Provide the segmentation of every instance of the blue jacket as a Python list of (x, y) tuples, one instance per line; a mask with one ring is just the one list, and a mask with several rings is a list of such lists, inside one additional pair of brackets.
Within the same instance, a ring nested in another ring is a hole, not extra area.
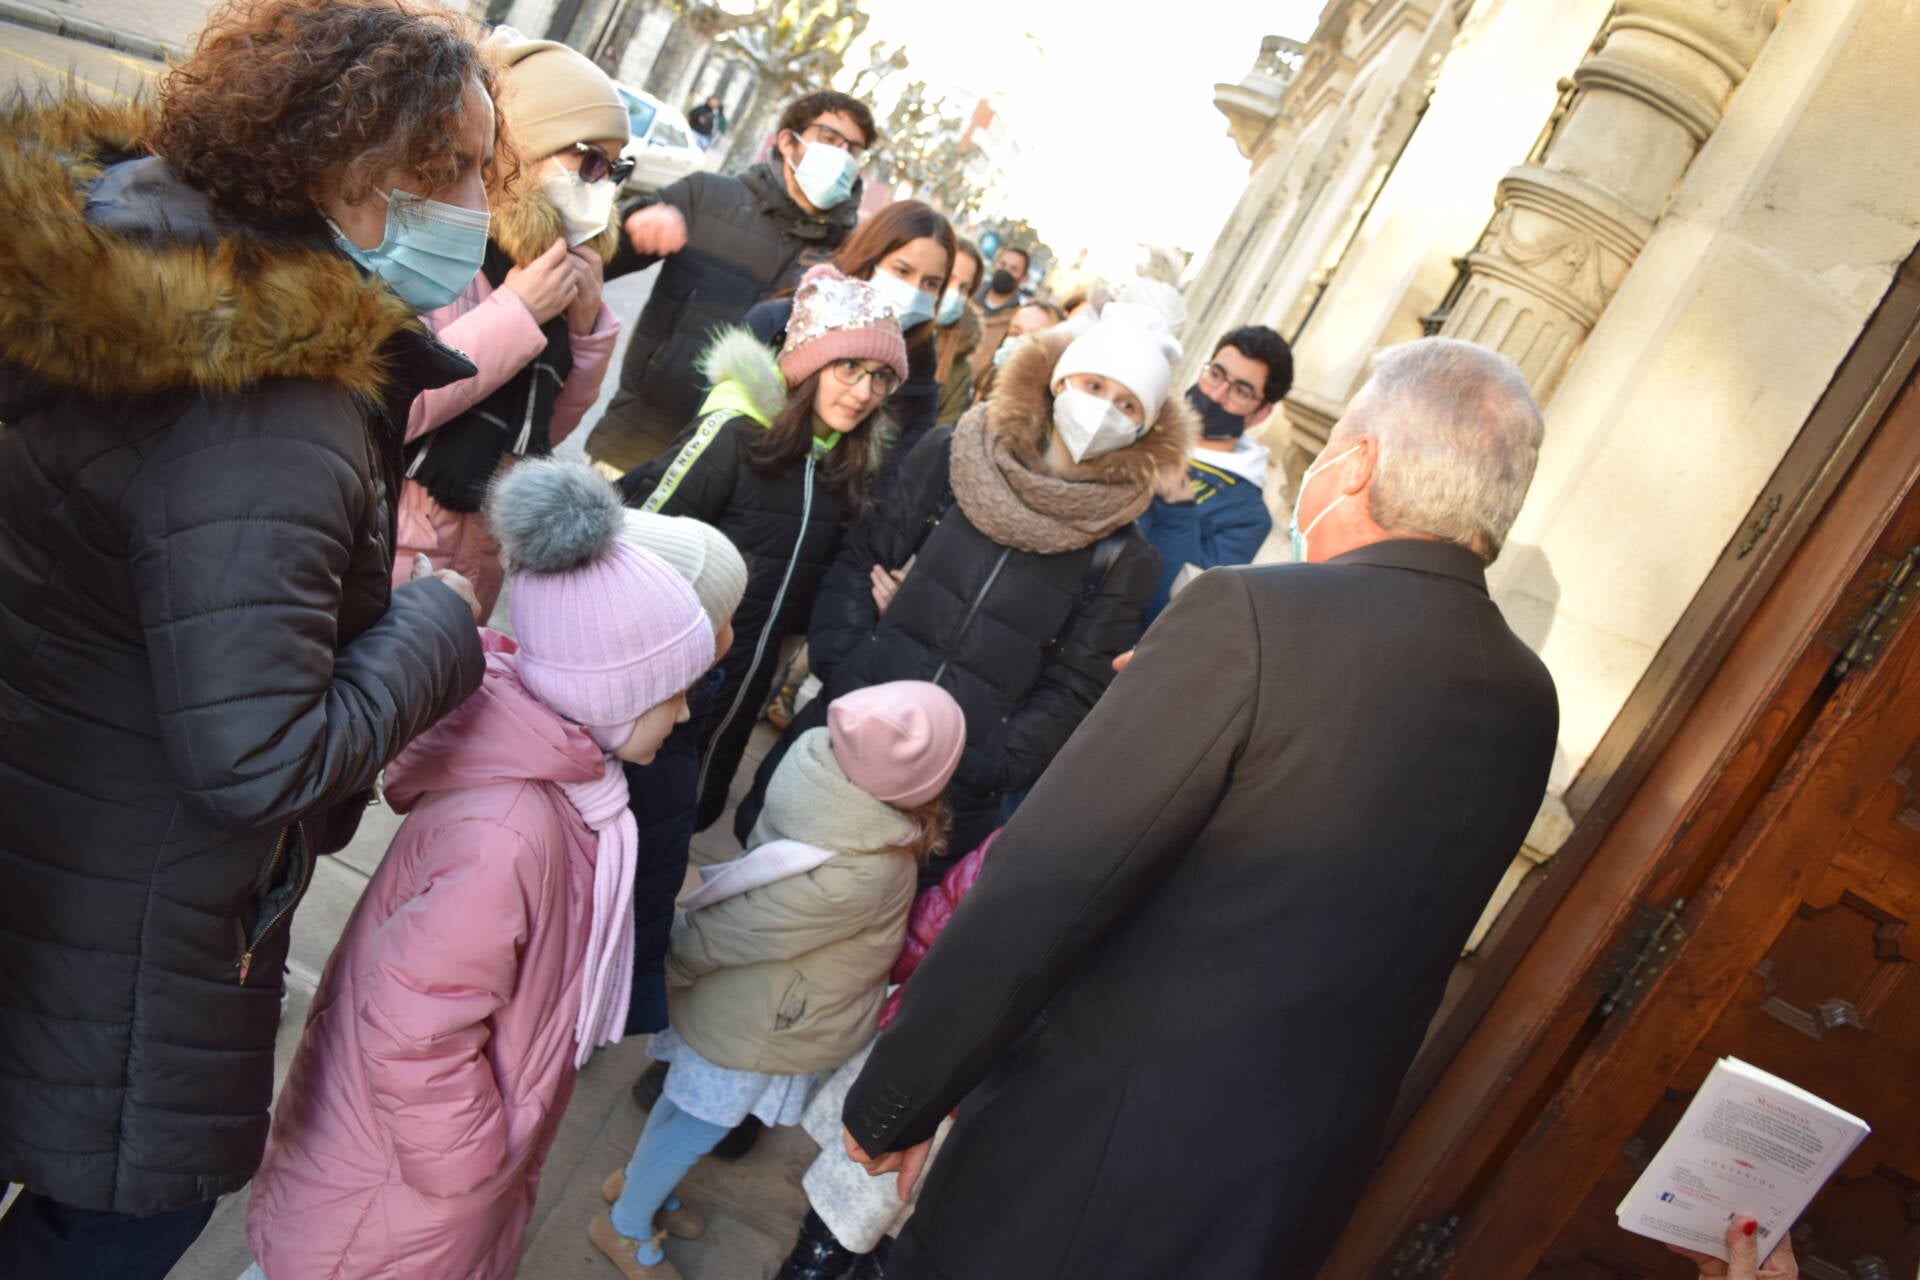
[(1166, 607), (1176, 578), (1184, 566), (1191, 563), (1202, 569), (1251, 563), (1275, 523), (1265, 504), (1263, 489), (1267, 450), (1248, 444), (1234, 454), (1189, 459), (1188, 473), (1197, 499), (1191, 504), (1169, 504), (1157, 497), (1137, 524), (1161, 555), (1162, 569), (1156, 589), (1143, 615), (1143, 629)]

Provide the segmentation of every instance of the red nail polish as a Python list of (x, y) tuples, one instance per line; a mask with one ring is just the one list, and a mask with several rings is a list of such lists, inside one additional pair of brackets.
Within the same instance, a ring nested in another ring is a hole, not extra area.
[(1749, 1236), (1754, 1235), (1757, 1228), (1757, 1220), (1749, 1219), (1744, 1224), (1742, 1230), (1744, 1235)]

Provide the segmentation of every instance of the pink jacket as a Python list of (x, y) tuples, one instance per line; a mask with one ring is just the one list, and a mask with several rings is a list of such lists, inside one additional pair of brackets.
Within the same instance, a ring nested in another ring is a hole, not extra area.
[[(984, 865), (985, 856), (1000, 834), (1001, 828), (990, 833), (981, 844), (949, 869), (939, 882), (922, 891), (911, 910), (904, 948), (890, 975), (892, 983), (905, 985), (947, 925), (962, 900), (971, 889)], [(889, 996), (879, 1015), (878, 1026), (883, 1031), (893, 1020), (903, 993), (903, 985)]]
[(408, 747), (387, 770), (387, 800), (407, 816), (328, 962), (279, 1105), (247, 1217), (254, 1254), (272, 1280), (506, 1280), (514, 1275), (540, 1172), (573, 1087), (574, 1030), (592, 905), (596, 839), (556, 784), (598, 779), (604, 757), (585, 731), (564, 721), (525, 691), (511, 663), (512, 641), (483, 631), (490, 652), (483, 684), (460, 708)]
[[(482, 273), (459, 299), (423, 318), (439, 339), (465, 352), (479, 369), (478, 376), (421, 394), (412, 404), (405, 439), (410, 443), (474, 406), (505, 384), (545, 348), (536, 319), (514, 293), (495, 289)], [(399, 502), (395, 585), (410, 578), (415, 553), (425, 553), (437, 568), (453, 568), (471, 580), (486, 614), (491, 614), (501, 589), (503, 574), (499, 554), (480, 514), (453, 512), (436, 504), (422, 485), (405, 480)], [(572, 371), (556, 398), (548, 434), (555, 446), (571, 433), (597, 398), (621, 326), (605, 305), (590, 335), (571, 335)]]

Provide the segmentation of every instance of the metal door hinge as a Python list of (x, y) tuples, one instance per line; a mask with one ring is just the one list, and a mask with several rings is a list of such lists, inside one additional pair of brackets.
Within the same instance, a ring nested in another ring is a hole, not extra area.
[(1880, 653), (1887, 640), (1912, 608), (1920, 589), (1920, 544), (1915, 544), (1898, 560), (1891, 560), (1868, 589), (1865, 599), (1833, 640), (1840, 654), (1831, 671), (1836, 678), (1845, 676), (1852, 669), (1869, 667)]
[(1419, 1280), (1440, 1275), (1456, 1255), (1456, 1235), (1462, 1221), (1460, 1215), (1449, 1215), (1437, 1221), (1418, 1223), (1391, 1259), (1387, 1276), (1394, 1280)]
[(1627, 929), (1609, 957), (1594, 973), (1595, 981), (1604, 993), (1598, 1010), (1603, 1017), (1634, 1008), (1646, 990), (1665, 968), (1675, 947), (1689, 936), (1679, 919), (1685, 905), (1684, 900), (1676, 900), (1668, 909), (1642, 903), (1636, 907)]

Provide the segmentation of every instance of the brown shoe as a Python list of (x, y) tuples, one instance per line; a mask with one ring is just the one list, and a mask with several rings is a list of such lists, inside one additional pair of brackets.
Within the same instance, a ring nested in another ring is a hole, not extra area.
[(663, 1257), (659, 1263), (647, 1265), (638, 1261), (638, 1250), (642, 1242), (626, 1237), (611, 1223), (610, 1212), (603, 1211), (590, 1221), (587, 1231), (588, 1237), (628, 1280), (684, 1280), (670, 1258)]
[[(689, 1240), (698, 1238), (704, 1231), (704, 1217), (683, 1200), (679, 1208), (670, 1210), (663, 1208), (655, 1214), (654, 1227), (675, 1238)], [(609, 1204), (616, 1203), (624, 1191), (625, 1183), (624, 1169), (615, 1170), (604, 1180), (601, 1188), (603, 1199)]]

